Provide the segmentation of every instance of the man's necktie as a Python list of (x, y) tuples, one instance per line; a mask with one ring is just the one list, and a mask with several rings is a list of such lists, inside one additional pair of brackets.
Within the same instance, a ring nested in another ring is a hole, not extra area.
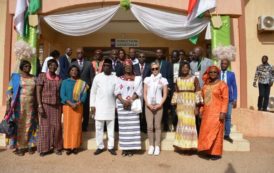
[(226, 72), (222, 71), (221, 80), (223, 80), (224, 82), (225, 78), (225, 73)]

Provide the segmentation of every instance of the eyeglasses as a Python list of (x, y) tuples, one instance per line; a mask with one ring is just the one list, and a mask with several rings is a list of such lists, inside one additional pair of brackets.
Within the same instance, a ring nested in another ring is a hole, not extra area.
[(215, 74), (219, 73), (216, 71), (211, 71), (208, 73), (213, 74), (214, 73)]
[(158, 71), (159, 70), (158, 66), (157, 68), (151, 68), (152, 71)]

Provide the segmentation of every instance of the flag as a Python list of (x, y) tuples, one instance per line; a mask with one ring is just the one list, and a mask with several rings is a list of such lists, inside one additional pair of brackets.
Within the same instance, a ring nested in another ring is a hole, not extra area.
[(28, 4), (27, 0), (17, 0), (16, 5), (14, 20), (14, 25), (15, 29), (21, 37), (23, 35), (24, 31), (24, 22), (25, 24), (24, 20), (26, 9), (27, 11)]
[(188, 9), (188, 14), (191, 14), (198, 1), (199, 0), (189, 0)]
[[(195, 19), (202, 14), (208, 10), (212, 9), (216, 7), (216, 0), (198, 0), (191, 13), (188, 14), (188, 21), (190, 22)], [(192, 0), (191, 0), (189, 1), (194, 1)]]
[(195, 45), (197, 44), (199, 37), (199, 35), (194, 35), (196, 36), (193, 36), (190, 38), (189, 39), (190, 42)]
[(27, 12), (25, 14), (24, 19), (25, 17), (24, 30), (23, 34), (26, 38), (28, 36), (29, 32), (29, 21), (28, 19), (29, 15), (34, 14), (36, 14), (41, 7), (41, 0), (30, 0), (30, 1)]

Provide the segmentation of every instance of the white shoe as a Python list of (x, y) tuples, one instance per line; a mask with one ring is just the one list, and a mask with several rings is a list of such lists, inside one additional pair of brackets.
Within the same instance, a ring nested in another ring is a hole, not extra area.
[(160, 154), (160, 147), (158, 146), (156, 146), (154, 151), (154, 155), (157, 156)]
[(153, 155), (154, 151), (154, 146), (150, 146), (148, 152), (149, 155)]

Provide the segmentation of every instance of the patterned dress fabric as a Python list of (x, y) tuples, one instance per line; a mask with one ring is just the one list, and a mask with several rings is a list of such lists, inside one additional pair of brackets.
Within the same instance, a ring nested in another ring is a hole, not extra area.
[(224, 122), (219, 119), (221, 113), (227, 113), (229, 95), (228, 92), (228, 88), (225, 82), (221, 81), (215, 84), (205, 84), (202, 90), (202, 95), (204, 99), (204, 104), (201, 110), (202, 114), (202, 118), (199, 137), (198, 142), (198, 151), (204, 151), (208, 154), (213, 155), (222, 155), (223, 149), (224, 124)]
[(176, 82), (177, 88), (177, 93), (176, 91), (177, 96), (174, 96), (172, 102), (176, 102), (177, 106), (177, 111), (178, 121), (175, 136), (174, 146), (178, 147), (182, 149), (196, 149), (197, 147), (197, 139), (198, 141), (195, 119), (195, 115), (194, 110), (195, 112), (196, 103), (200, 101), (201, 99), (201, 93), (198, 79), (194, 76), (191, 77), (186, 79), (181, 78), (177, 78)]
[[(119, 141), (120, 149), (123, 150), (140, 150), (141, 148), (141, 141), (140, 124), (139, 115), (129, 109), (124, 109), (123, 105), (117, 98), (117, 100), (116, 104), (118, 113), (119, 135)], [(127, 80), (122, 77), (120, 78), (119, 78), (117, 82), (115, 91), (115, 95), (121, 94), (122, 98), (125, 99), (132, 96), (134, 92), (138, 95), (140, 96), (142, 88), (142, 85), (139, 85), (137, 89), (135, 83), (137, 82), (133, 80)], [(141, 84), (141, 77), (140, 77), (135, 76), (135, 80), (139, 80)]]
[(39, 138), (37, 148), (38, 152), (49, 152), (52, 146), (54, 149), (61, 150), (63, 147), (63, 141), (62, 132), (61, 115), (62, 117), (61, 110), (60, 98), (59, 94), (60, 90), (61, 80), (48, 80), (45, 73), (41, 73), (38, 78), (37, 83), (38, 86), (39, 84), (42, 88), (42, 100), (43, 108), (45, 112), (46, 116), (46, 118), (42, 117), (40, 117), (39, 122), (39, 132), (38, 134)]
[(17, 105), (15, 112), (20, 115), (19, 116), (17, 120), (17, 128), (18, 126), (17, 133), (17, 148), (19, 149), (23, 149), (34, 146), (36, 142), (36, 129), (37, 121), (34, 110), (35, 94), (35, 77), (25, 78), (21, 76), (21, 80), (20, 87), (21, 87), (18, 106)]

